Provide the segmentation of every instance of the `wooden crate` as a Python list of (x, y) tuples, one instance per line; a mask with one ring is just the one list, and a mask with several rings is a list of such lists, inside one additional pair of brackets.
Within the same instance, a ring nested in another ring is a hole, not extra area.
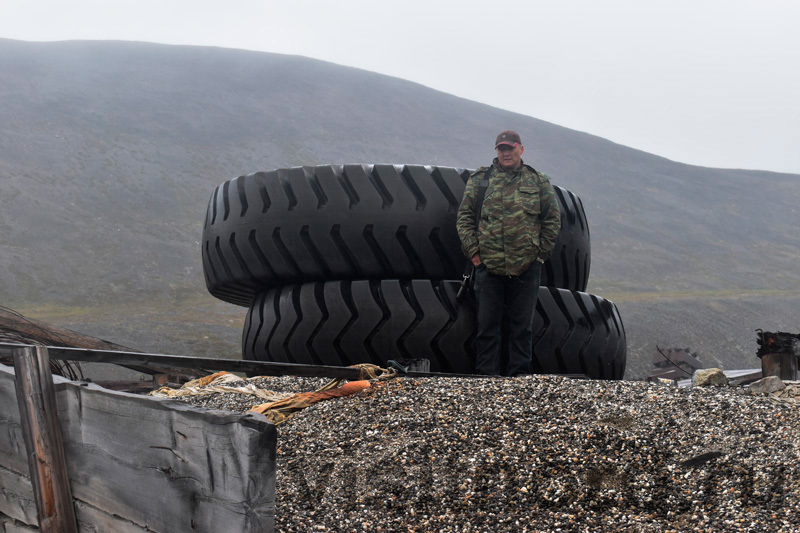
[[(263, 415), (233, 413), (200, 409), (183, 402), (111, 391), (92, 384), (73, 382), (54, 376), (55, 395), (69, 478), (79, 531), (134, 533), (149, 532), (172, 533), (273, 531), (275, 511), (275, 477), (276, 429)], [(37, 513), (15, 389), (14, 368), (0, 364), (0, 529), (24, 532), (37, 526)]]

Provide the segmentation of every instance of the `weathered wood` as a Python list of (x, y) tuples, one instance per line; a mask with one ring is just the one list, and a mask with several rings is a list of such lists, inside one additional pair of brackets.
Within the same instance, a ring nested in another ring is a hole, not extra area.
[[(148, 368), (151, 375), (161, 369), (164, 373), (173, 375), (171, 371), (163, 370), (179, 368), (206, 373), (217, 371), (242, 372), (252, 375), (275, 376), (322, 377), (352, 380), (364, 379), (359, 368), (345, 367), (228, 359), (195, 357), (174, 355), (80, 349), (79, 348), (47, 346), (51, 359), (100, 363), (111, 363)], [(411, 371), (404, 375), (411, 377), (486, 377), (486, 376)], [(0, 354), (4, 350), (21, 347), (25, 345), (0, 343)], [(564, 376), (582, 378), (587, 376), (582, 376), (565, 374)]]
[[(148, 393), (156, 388), (152, 380), (104, 380), (100, 381), (91, 381), (94, 383), (106, 389), (134, 393)], [(164, 384), (177, 388), (181, 386), (181, 384), (171, 383)]]
[[(340, 378), (352, 380), (360, 379), (361, 373), (358, 368), (284, 363), (277, 363), (214, 358), (206, 358), (172, 355), (79, 349), (68, 347), (51, 347), (47, 348), (52, 359), (76, 361), (110, 363), (148, 367), (152, 373), (158, 369), (178, 367), (184, 369), (200, 370), (206, 373), (213, 371), (221, 371), (254, 373), (258, 375), (279, 376), (321, 377)], [(0, 349), (11, 346), (18, 347), (22, 345), (0, 344)]]
[(800, 357), (800, 334), (784, 332), (770, 332), (757, 329), (757, 343), (759, 347), (756, 356), (761, 357), (766, 354), (777, 353), (795, 354)]
[(20, 523), (9, 517), (0, 514), (0, 532), (5, 533), (38, 533), (38, 528), (31, 527)]
[(27, 477), (29, 474), (27, 456), (16, 397), (15, 376), (13, 367), (0, 364), (0, 415), (0, 466)]
[(197, 409), (184, 403), (106, 391), (91, 386), (82, 388), (72, 387), (66, 390), (69, 415), (79, 414), (81, 418), (71, 425), (67, 448), (74, 469), (73, 488), (75, 496), (110, 514), (117, 515), (155, 531), (167, 532), (194, 531), (261, 531), (274, 527), (274, 467), (276, 435), (274, 427), (261, 416), (214, 413)]
[(38, 523), (41, 530), (46, 533), (52, 532), (69, 533), (77, 532), (77, 527), (62, 440), (61, 429), (58, 419), (53, 381), (47, 349), (42, 347), (18, 349), (14, 354), (14, 365), (16, 377), (16, 395), (27, 453), (30, 475), (36, 500)]
[(797, 379), (798, 363), (798, 357), (792, 353), (767, 353), (760, 356), (761, 360), (763, 377), (776, 376), (785, 381), (793, 381)]
[(0, 513), (4, 514), (19, 521), (30, 525), (37, 524), (37, 513), (36, 504), (30, 479), (27, 474), (16, 472), (0, 466)]
[[(204, 531), (271, 532), (274, 528), (276, 430), (262, 415), (233, 413), (201, 409), (182, 402), (105, 390), (95, 385), (70, 382), (56, 376), (55, 390), (71, 484), (80, 531), (139, 533), (194, 533)], [(25, 469), (25, 461), (14, 457), (23, 447), (19, 418), (3, 411), (4, 422), (0, 429), (0, 466), (9, 470)], [(7, 367), (0, 365), (0, 401), (13, 395), (13, 375)], [(10, 504), (0, 499), (0, 513), (10, 514), (6, 509)]]
[[(28, 477), (0, 467), (0, 532), (36, 532), (39, 528), (27, 527), (23, 524), (37, 524), (36, 507), (34, 499), (32, 486)], [(75, 512), (79, 525), (81, 533), (152, 533), (152, 531), (120, 517), (109, 514), (78, 499), (75, 503)]]
[[(76, 503), (76, 513), (81, 529), (81, 533), (152, 533), (153, 530), (120, 517), (108, 513), (78, 500)], [(199, 527), (197, 531), (203, 531), (203, 527)]]
[[(75, 347), (46, 346), (51, 354), (51, 359), (67, 361), (71, 360), (115, 364), (144, 374), (153, 375), (165, 374), (185, 379), (191, 379), (208, 375), (209, 372), (201, 369), (172, 367), (162, 364), (153, 363), (146, 365), (129, 364), (122, 360), (115, 359), (113, 354), (122, 353), (140, 353), (138, 352), (127, 352), (105, 351), (96, 352), (90, 349)], [(6, 343), (0, 343), (0, 364), (3, 363), (2, 356), (12, 355), (14, 350), (30, 345), (26, 344)], [(78, 357), (72, 358), (60, 356), (68, 350), (72, 350), (76, 353), (83, 352), (87, 354), (99, 353), (104, 355), (96, 360), (91, 355), (87, 355), (83, 358)]]
[[(8, 309), (0, 308), (0, 331), (4, 330), (18, 334), (36, 343), (48, 346), (61, 346), (108, 351), (136, 352), (137, 350), (86, 335), (27, 317)], [(158, 372), (190, 379), (202, 375), (196, 372), (188, 373), (180, 369), (162, 368)], [(123, 365), (132, 370), (148, 374), (153, 373), (152, 368)], [(0, 356), (12, 354), (10, 350), (5, 349), (0, 344)]]
[(72, 346), (90, 349), (128, 351), (135, 351), (130, 348), (63, 328), (27, 317), (7, 309), (0, 308), (0, 328), (19, 333), (30, 339), (46, 345)]

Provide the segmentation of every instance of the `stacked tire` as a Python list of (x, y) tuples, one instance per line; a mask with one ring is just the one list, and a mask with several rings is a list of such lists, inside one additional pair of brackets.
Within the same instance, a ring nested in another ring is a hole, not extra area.
[[(459, 303), (455, 297), (466, 263), (455, 228), (456, 214), (470, 170), (449, 167), (406, 165), (330, 165), (279, 169), (235, 178), (217, 187), (210, 199), (203, 231), (202, 258), (208, 292), (222, 300), (249, 308), (243, 332), (243, 359), (333, 365), (373, 363), (384, 367), (392, 359), (429, 358), (433, 372), (474, 373), (475, 307), (470, 297)], [(534, 323), (533, 373), (580, 374), (599, 379), (622, 379), (627, 355), (625, 333), (616, 305), (603, 298), (585, 293), (590, 267), (590, 233), (580, 197), (554, 185), (561, 210), (561, 227), (551, 259), (545, 262)]]

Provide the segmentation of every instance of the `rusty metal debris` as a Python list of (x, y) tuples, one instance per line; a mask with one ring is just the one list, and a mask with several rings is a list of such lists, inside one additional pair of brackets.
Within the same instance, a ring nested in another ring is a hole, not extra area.
[(663, 350), (656, 345), (657, 353), (653, 354), (652, 361), (655, 368), (654, 372), (646, 380), (656, 382), (660, 379), (667, 379), (676, 381), (692, 376), (695, 370), (705, 367), (699, 360), (699, 356), (688, 348), (671, 348), (667, 350)]
[(766, 332), (760, 329), (757, 329), (758, 336), (757, 340), (759, 347), (757, 354), (759, 358), (766, 354), (775, 353), (782, 353), (800, 355), (800, 334), (795, 334), (783, 332)]

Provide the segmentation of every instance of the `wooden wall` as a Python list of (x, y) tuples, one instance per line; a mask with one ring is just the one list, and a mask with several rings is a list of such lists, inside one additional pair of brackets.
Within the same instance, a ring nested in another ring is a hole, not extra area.
[[(56, 398), (71, 486), (80, 532), (155, 532), (164, 533), (237, 531), (274, 531), (276, 429), (263, 415), (233, 413), (200, 409), (182, 402), (110, 391), (94, 385), (70, 382), (55, 375)], [(4, 527), (3, 514), (21, 524), (37, 526), (35, 502), (28, 473), (28, 465), (15, 393), (13, 368), (0, 364), (0, 533)]]

